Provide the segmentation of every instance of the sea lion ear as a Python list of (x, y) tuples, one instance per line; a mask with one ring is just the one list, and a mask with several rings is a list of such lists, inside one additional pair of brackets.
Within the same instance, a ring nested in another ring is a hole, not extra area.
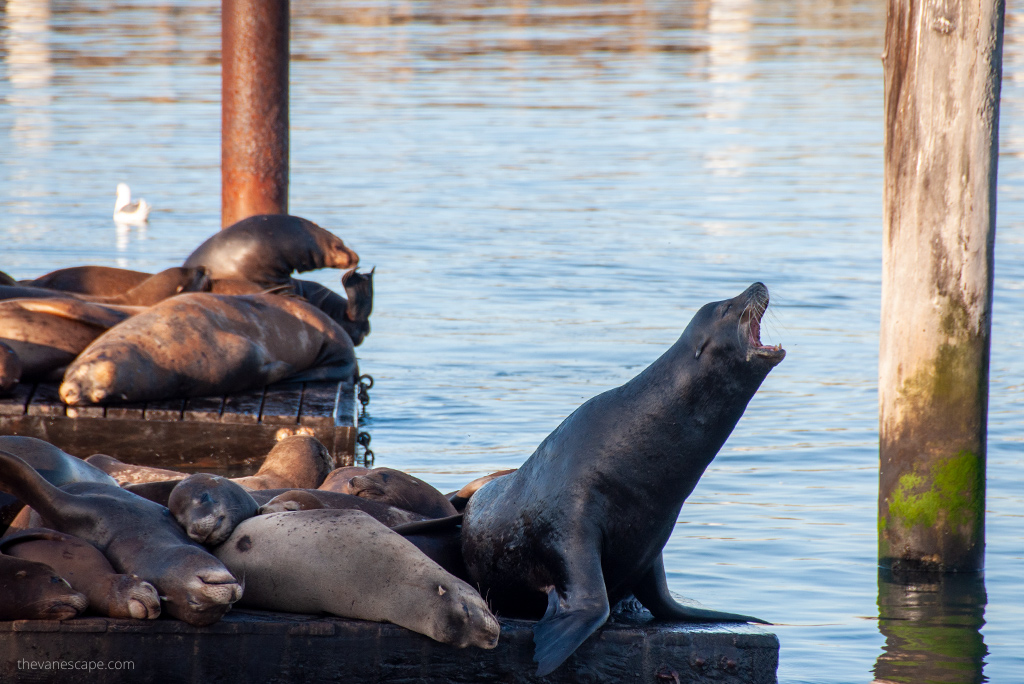
[(709, 338), (706, 338), (696, 347), (694, 359), (699, 358), (704, 349), (707, 345), (709, 341)]

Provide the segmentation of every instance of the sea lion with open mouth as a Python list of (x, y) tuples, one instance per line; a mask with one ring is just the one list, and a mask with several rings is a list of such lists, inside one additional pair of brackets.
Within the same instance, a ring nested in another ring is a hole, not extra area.
[(697, 313), (675, 344), (637, 377), (584, 403), (552, 432), (518, 470), (487, 483), (469, 499), (464, 516), (462, 539), (464, 558), (471, 579), (498, 610), (541, 619), (533, 628), (539, 677), (551, 672), (567, 659), (585, 639), (606, 622), (611, 606), (632, 593), (657, 619), (693, 621), (762, 621), (748, 616), (687, 607), (673, 600), (667, 586), (662, 555), (684, 502), (733, 429), (765, 377), (786, 355), (780, 346), (765, 346), (760, 343), (760, 322), (769, 302), (767, 287), (756, 282), (734, 299), (706, 304)]

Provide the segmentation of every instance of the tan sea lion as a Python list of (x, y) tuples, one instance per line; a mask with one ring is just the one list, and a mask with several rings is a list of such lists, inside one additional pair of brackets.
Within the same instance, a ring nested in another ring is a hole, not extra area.
[(401, 471), (389, 468), (375, 468), (364, 474), (355, 475), (335, 491), (383, 502), (433, 518), (441, 518), (457, 515), (458, 511), (454, 507), (442, 493), (424, 481)]
[(142, 466), (126, 463), (105, 454), (94, 454), (85, 459), (85, 462), (104, 472), (114, 479), (119, 486), (134, 484), (157, 482), (173, 480), (178, 481), (187, 477), (188, 473), (146, 466)]
[(156, 587), (164, 602), (164, 609), (172, 616), (195, 626), (209, 625), (218, 620), (241, 595), (241, 586), (222, 564), (185, 535), (168, 510), (111, 484), (77, 482), (58, 488), (50, 484), (24, 461), (8, 452), (0, 450), (0, 488), (16, 496), (40, 516), (43, 526), (80, 537), (100, 550), (119, 573), (136, 575)]
[(102, 304), (66, 298), (48, 298), (44, 299), (17, 299), (0, 301), (0, 339), (16, 353), (21, 362), (23, 378), (44, 378), (68, 365), (98, 337), (112, 327), (143, 310), (143, 308)]
[(156, 590), (152, 585), (135, 576), (116, 573), (104, 555), (91, 544), (72, 535), (42, 528), (33, 528), (4, 538), (0, 543), (0, 552), (10, 556), (42, 563), (52, 568), (76, 590), (85, 595), (91, 610), (102, 615), (118, 618), (155, 619), (160, 613), (160, 600)]
[(314, 614), (324, 612), (346, 617), (394, 623), (456, 647), (494, 648), (501, 629), (482, 598), (471, 586), (451, 575), (417, 549), (413, 544), (361, 511), (341, 510), (310, 510), (256, 516), (241, 523), (227, 541), (213, 551), (234, 572), (245, 577), (246, 591), (241, 604), (263, 609)]
[(457, 511), (463, 512), (471, 496), (484, 485), (495, 479), (515, 472), (515, 469), (506, 469), (483, 476), (472, 481), (456, 492), (448, 494), (447, 497)]
[(353, 346), (347, 334), (324, 314), (301, 300), (271, 295), (228, 296), (189, 292), (165, 300), (113, 328), (86, 348), (68, 368), (60, 389), (60, 397), (69, 405), (110, 401), (148, 401), (179, 397), (218, 395), (244, 391), (280, 381), (340, 380), (352, 377), (358, 371)]
[(349, 483), (352, 477), (359, 475), (366, 475), (372, 469), (360, 466), (345, 466), (334, 470), (327, 476), (318, 488), (322, 490), (348, 493)]
[(115, 295), (91, 296), (92, 300), (104, 303), (137, 306), (151, 306), (169, 297), (188, 292), (205, 292), (211, 289), (211, 281), (204, 268), (194, 268), (172, 267), (151, 276), (123, 293)]
[(110, 267), (89, 265), (60, 269), (31, 280), (21, 280), (20, 284), (49, 289), (90, 295), (109, 296), (120, 295), (139, 285), (153, 275), (149, 273)]
[(225, 541), (240, 522), (258, 514), (259, 506), (246, 489), (232, 481), (216, 475), (200, 473), (191, 475), (180, 481), (173, 489), (168, 498), (167, 507), (189, 537), (204, 546), (215, 546)]
[(288, 284), (290, 273), (325, 268), (350, 268), (358, 264), (358, 255), (344, 245), (341, 239), (314, 223), (299, 217), (287, 215), (259, 215), (246, 218), (218, 232), (198, 247), (184, 262), (184, 267), (205, 267), (213, 279), (235, 279), (246, 280), (266, 287)]
[(0, 621), (23, 620), (66, 620), (76, 616), (87, 608), (87, 597), (76, 591), (50, 567), (45, 564), (0, 554)]
[(275, 495), (260, 506), (259, 513), (264, 514), (292, 511), (324, 509), (347, 510), (361, 510), (388, 527), (395, 527), (401, 525), (430, 519), (425, 516), (381, 502), (342, 493), (312, 489), (293, 489), (284, 491), (278, 490), (267, 490), (252, 493), (257, 501), (263, 500), (265, 494), (271, 493)]
[(304, 435), (292, 435), (279, 440), (267, 455), (256, 474), (247, 477), (231, 478), (235, 482), (250, 490), (291, 488), (296, 489), (306, 488), (313, 489), (317, 488), (331, 471), (334, 465), (334, 458), (326, 448), (316, 438)]

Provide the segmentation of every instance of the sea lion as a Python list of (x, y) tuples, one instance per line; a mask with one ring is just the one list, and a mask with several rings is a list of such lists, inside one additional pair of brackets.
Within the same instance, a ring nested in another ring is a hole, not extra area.
[(308, 488), (317, 489), (334, 467), (334, 458), (322, 443), (313, 437), (304, 435), (292, 435), (279, 440), (267, 455), (256, 474), (248, 477), (233, 478), (234, 482), (250, 490), (287, 488), (294, 489)]
[(23, 620), (65, 620), (74, 617), (87, 608), (87, 597), (76, 591), (50, 567), (45, 564), (0, 554), (0, 621)]
[(608, 619), (610, 606), (632, 593), (656, 618), (695, 621), (763, 621), (748, 616), (691, 608), (678, 604), (668, 591), (662, 555), (683, 503), (732, 430), (765, 377), (786, 356), (782, 348), (761, 345), (760, 320), (769, 303), (767, 287), (756, 282), (736, 298), (702, 306), (675, 344), (662, 356), (627, 384), (591, 398), (560, 424), (517, 471), (486, 484), (467, 503), (462, 533), (464, 558), (471, 578), (500, 610), (517, 611), (541, 620), (533, 627), (538, 677), (551, 672)]
[(343, 328), (353, 341), (354, 346), (359, 346), (370, 332), (369, 316), (372, 311), (372, 301), (373, 291), (372, 284), (374, 269), (365, 275), (353, 270), (345, 272), (342, 277), (342, 282), (349, 299), (344, 298), (329, 288), (313, 281), (291, 279), (291, 292), (301, 297), (325, 313)]
[(15, 279), (8, 274), (4, 272), (0, 271), (0, 286), (9, 286), (16, 285), (19, 283)]
[(428, 520), (428, 517), (382, 502), (337, 492), (312, 489), (293, 489), (284, 491), (278, 490), (267, 490), (252, 493), (256, 501), (263, 501), (266, 497), (260, 495), (273, 494), (275, 495), (261, 504), (259, 514), (265, 514), (290, 511), (323, 509), (346, 510), (361, 510), (388, 527), (396, 527), (400, 525)]
[(22, 365), (22, 378), (45, 378), (69, 364), (98, 337), (112, 327), (143, 310), (138, 307), (101, 304), (68, 298), (42, 298), (38, 299), (19, 299), (0, 301), (0, 339), (16, 353)]
[(4, 538), (0, 543), (0, 552), (11, 556), (42, 563), (52, 568), (76, 590), (85, 595), (91, 610), (102, 615), (118, 618), (155, 619), (160, 613), (160, 600), (156, 590), (152, 585), (135, 576), (116, 573), (104, 555), (91, 544), (74, 536), (42, 528), (26, 530)]
[(141, 284), (153, 275), (149, 273), (111, 267), (88, 265), (57, 270), (34, 279), (18, 281), (20, 284), (60, 291), (91, 295), (108, 296), (120, 295)]
[(349, 482), (351, 478), (357, 475), (366, 475), (372, 469), (360, 466), (344, 466), (331, 471), (318, 488), (325, 491), (333, 491), (337, 492), (348, 493)]
[(60, 388), (60, 397), (69, 405), (110, 401), (146, 401), (223, 394), (245, 391), (286, 379), (296, 381), (351, 379), (357, 370), (354, 348), (348, 335), (320, 311), (300, 300), (272, 295), (227, 296), (204, 293), (186, 293), (165, 300), (126, 321), (93, 342), (69, 365)]
[(0, 340), (0, 394), (10, 391), (18, 384), (23, 373), (23, 365), (17, 353), (8, 345), (4, 342)]
[(441, 518), (457, 515), (458, 511), (454, 507), (442, 493), (421, 479), (398, 470), (383, 467), (372, 469), (368, 473), (354, 475), (346, 482), (339, 480), (334, 491), (336, 491), (390, 504), (397, 507), (416, 512), (431, 518)]
[(263, 609), (316, 614), (326, 612), (344, 617), (394, 623), (459, 648), (472, 645), (487, 649), (495, 647), (501, 629), (482, 598), (471, 586), (451, 575), (417, 549), (414, 545), (360, 510), (310, 510), (256, 516), (241, 523), (227, 541), (213, 551), (233, 572), (245, 577), (246, 591), (241, 604)]
[(24, 461), (8, 452), (0, 450), (0, 488), (15, 495), (38, 514), (44, 526), (79, 537), (92, 544), (104, 554), (118, 572), (136, 575), (156, 587), (164, 602), (164, 609), (172, 616), (195, 626), (209, 625), (219, 620), (242, 593), (241, 587), (224, 565), (187, 537), (166, 508), (141, 498), (112, 484), (77, 482), (58, 488), (50, 484)]
[[(36, 438), (24, 436), (2, 435), (0, 439), (0, 449), (17, 455), (31, 466), (45, 479), (53, 485), (58, 487), (77, 481), (88, 481), (109, 484), (117, 484), (114, 479), (82, 460), (63, 451), (52, 444)], [(8, 528), (23, 509), (24, 503), (16, 497), (9, 494), (0, 493), (0, 532)]]
[(258, 514), (260, 507), (245, 488), (226, 478), (210, 474), (201, 473), (191, 475), (180, 481), (169, 495), (167, 507), (189, 537), (204, 546), (215, 546), (225, 541), (240, 522)]
[(475, 492), (479, 490), (482, 486), (499, 477), (515, 472), (515, 469), (506, 469), (483, 476), (472, 481), (457, 491), (446, 495), (449, 501), (457, 511), (463, 512), (469, 500)]
[(247, 280), (265, 287), (288, 284), (290, 273), (325, 268), (349, 268), (358, 264), (358, 255), (346, 246), (341, 239), (314, 223), (299, 217), (287, 215), (257, 215), (242, 220), (220, 231), (201, 244), (184, 262), (184, 267), (205, 267), (213, 279), (234, 279)]
[(114, 479), (118, 485), (123, 486), (134, 484), (149, 483), (174, 480), (179, 481), (187, 477), (188, 473), (146, 466), (142, 466), (126, 463), (105, 454), (94, 454), (85, 459), (85, 462), (104, 472)]
[(194, 268), (172, 267), (153, 275), (123, 293), (115, 295), (98, 296), (94, 295), (90, 299), (103, 303), (136, 306), (151, 306), (169, 297), (188, 292), (205, 292), (211, 289), (211, 280), (204, 268)]

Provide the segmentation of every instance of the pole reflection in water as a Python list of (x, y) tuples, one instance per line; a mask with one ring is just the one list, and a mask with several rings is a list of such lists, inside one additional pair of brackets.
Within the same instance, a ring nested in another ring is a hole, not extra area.
[(894, 572), (880, 567), (878, 574), (878, 589), (879, 629), (885, 640), (883, 652), (875, 662), (875, 683), (895, 683), (974, 684), (988, 681), (983, 672), (985, 657), (989, 654), (981, 633), (987, 599), (983, 573), (946, 573)]

